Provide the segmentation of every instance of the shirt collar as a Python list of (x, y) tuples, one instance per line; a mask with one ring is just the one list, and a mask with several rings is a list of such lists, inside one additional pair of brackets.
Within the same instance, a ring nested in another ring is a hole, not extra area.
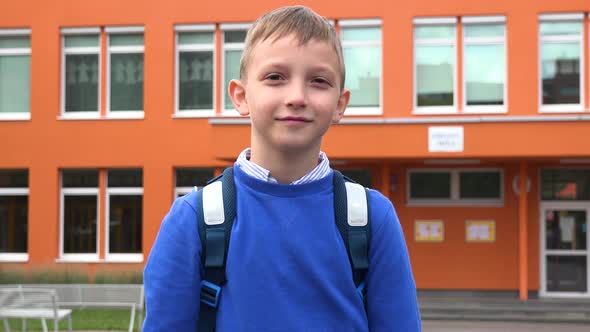
[[(270, 173), (270, 171), (253, 162), (250, 161), (251, 152), (251, 148), (247, 148), (241, 152), (236, 161), (235, 164), (241, 168), (244, 172), (250, 176), (263, 181), (273, 183), (279, 183)], [(290, 183), (292, 185), (303, 184), (318, 180), (329, 175), (331, 170), (329, 165), (329, 161), (326, 154), (324, 152), (320, 151), (318, 158), (318, 165), (313, 170), (302, 177)]]

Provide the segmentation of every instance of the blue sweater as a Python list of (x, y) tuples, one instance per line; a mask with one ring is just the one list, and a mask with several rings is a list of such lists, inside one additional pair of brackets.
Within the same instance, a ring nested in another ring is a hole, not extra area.
[[(235, 179), (237, 195), (237, 216), (233, 226), (227, 262), (227, 284), (223, 287), (217, 318), (217, 332), (326, 331), (395, 331), (412, 332), (421, 330), (415, 287), (403, 234), (396, 214), (390, 201), (376, 191), (371, 190), (369, 195), (372, 233), (367, 277), (367, 313), (356, 291), (349, 261), (342, 239), (334, 220), (332, 175), (311, 183), (299, 185), (273, 184), (254, 179), (235, 166)], [(196, 331), (199, 308), (199, 287), (201, 280), (201, 244), (198, 236), (196, 210), (196, 193), (176, 199), (169, 213), (164, 219), (148, 260), (144, 273), (147, 312), (143, 331)]]

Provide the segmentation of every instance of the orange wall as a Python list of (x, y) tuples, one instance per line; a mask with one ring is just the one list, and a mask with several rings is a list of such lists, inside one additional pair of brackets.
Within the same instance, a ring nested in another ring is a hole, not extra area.
[[(55, 262), (59, 249), (59, 170), (63, 168), (86, 167), (93, 168), (142, 167), (144, 176), (143, 251), (146, 260), (160, 224), (172, 201), (174, 166), (217, 167), (226, 165), (248, 142), (248, 126), (211, 126), (206, 119), (174, 119), (174, 25), (184, 23), (222, 23), (251, 21), (265, 11), (294, 1), (138, 1), (103, 0), (94, 2), (65, 0), (45, 1), (20, 0), (3, 3), (0, 13), (0, 28), (31, 28), (31, 121), (0, 122), (0, 168), (28, 168), (30, 177), (29, 222), (29, 264), (3, 264), (0, 268), (70, 265)], [(540, 13), (590, 11), (587, 0), (543, 1), (424, 0), (420, 1), (323, 1), (296, 2), (308, 5), (329, 18), (381, 18), (383, 22), (383, 118), (421, 118), (412, 114), (412, 18), (418, 16), (507, 15), (508, 80), (508, 115), (538, 115), (537, 18)], [(399, 190), (392, 198), (397, 205), (407, 238), (419, 287), (514, 289), (518, 287), (517, 264), (517, 200), (507, 186), (504, 208), (406, 208), (399, 194), (405, 189), (403, 167), (393, 162), (393, 170), (399, 173)], [(60, 27), (143, 25), (145, 29), (144, 120), (57, 120), (60, 113)], [(434, 156), (427, 151), (427, 125), (337, 125), (326, 139), (324, 149), (335, 159), (365, 160), (379, 166), (380, 161), (437, 158), (494, 158), (581, 157), (590, 155), (590, 141), (585, 138), (590, 129), (590, 122), (492, 124), (465, 124), (466, 140), (465, 153)], [(463, 238), (463, 223), (466, 218), (494, 218), (497, 222), (498, 241), (490, 245), (465, 245)], [(538, 192), (535, 180), (529, 201), (529, 286), (538, 289), (538, 212), (535, 207)], [(443, 213), (447, 239), (444, 244), (414, 244), (412, 221), (421, 218), (439, 218)], [(516, 162), (506, 164), (506, 182), (517, 172)], [(109, 264), (115, 269), (141, 269), (143, 264)], [(79, 263), (71, 266), (95, 271), (104, 265)], [(528, 173), (536, 180), (537, 168), (530, 168)]]
[[(434, 289), (443, 287), (449, 289), (496, 289), (513, 290), (518, 288), (518, 196), (513, 193), (512, 184), (514, 176), (518, 175), (518, 163), (491, 163), (485, 167), (500, 168), (504, 169), (504, 207), (408, 207), (405, 195), (407, 188), (405, 173), (408, 168), (423, 168), (424, 164), (396, 167), (394, 173), (398, 175), (399, 182), (398, 189), (393, 198), (406, 238), (418, 288)], [(529, 195), (528, 241), (529, 259), (529, 289), (539, 289), (538, 271), (539, 252), (538, 233), (538, 209), (536, 185), (531, 187)], [(467, 243), (465, 239), (465, 220), (494, 220), (496, 224), (496, 241), (492, 243)], [(444, 241), (439, 243), (414, 242), (414, 221), (427, 219), (444, 220)], [(530, 168), (528, 175), (536, 183), (537, 170)]]

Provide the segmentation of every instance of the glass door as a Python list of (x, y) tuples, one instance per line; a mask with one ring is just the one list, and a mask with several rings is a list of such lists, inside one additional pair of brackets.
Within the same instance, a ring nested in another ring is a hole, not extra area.
[(579, 297), (590, 297), (589, 284), (589, 276), (590, 272), (589, 263), (590, 252), (588, 248), (589, 239), (588, 230), (588, 220), (590, 216), (590, 207), (588, 203), (576, 202), (543, 202), (541, 206), (542, 232), (542, 240), (541, 274), (542, 278), (541, 295), (552, 296)]

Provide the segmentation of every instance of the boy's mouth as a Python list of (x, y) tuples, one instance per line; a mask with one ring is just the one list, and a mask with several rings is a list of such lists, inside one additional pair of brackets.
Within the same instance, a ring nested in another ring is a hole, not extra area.
[(292, 116), (286, 116), (288, 117), (283, 117), (278, 119), (279, 121), (292, 122), (299, 122), (303, 123), (312, 122), (311, 120), (304, 117)]

